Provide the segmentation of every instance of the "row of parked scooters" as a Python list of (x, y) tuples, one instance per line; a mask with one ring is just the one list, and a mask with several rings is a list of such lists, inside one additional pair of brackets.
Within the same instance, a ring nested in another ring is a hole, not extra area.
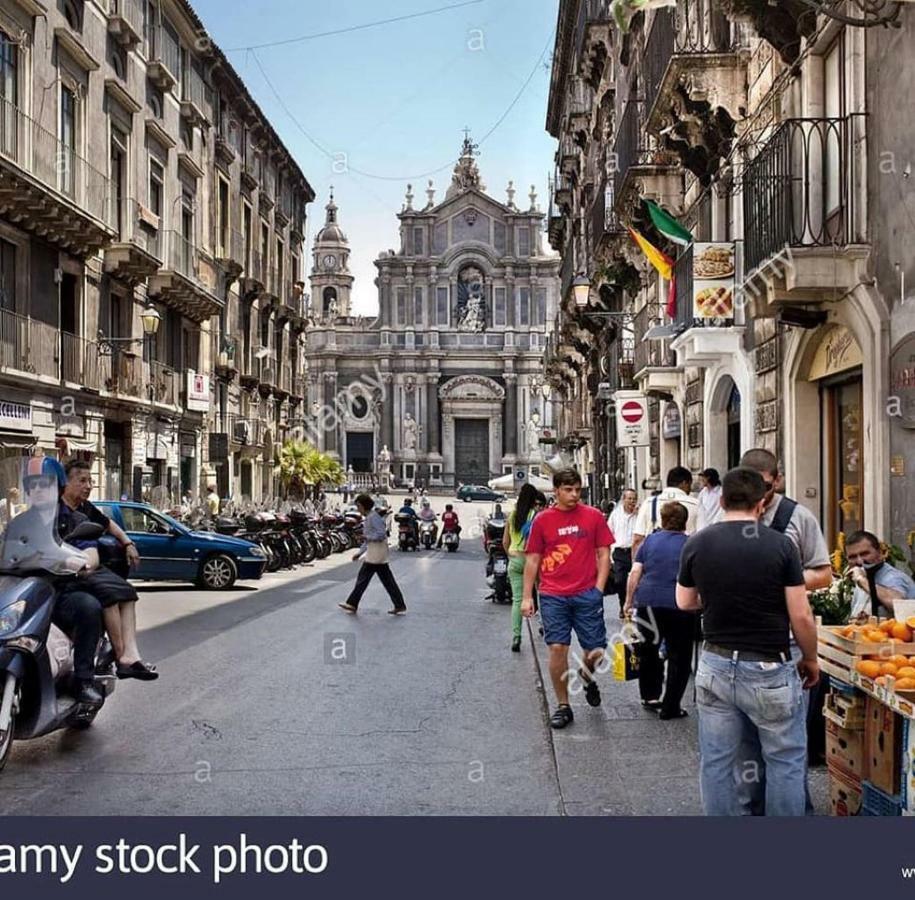
[[(266, 571), (271, 572), (288, 569), (339, 553), (357, 549), (362, 543), (363, 517), (355, 508), (338, 511), (316, 513), (301, 506), (291, 506), (287, 504), (280, 510), (264, 508), (225, 513), (217, 517), (208, 517), (199, 511), (190, 514), (185, 523), (197, 531), (210, 531), (250, 541), (262, 550), (267, 560)], [(382, 507), (379, 511), (384, 515), (389, 512)]]

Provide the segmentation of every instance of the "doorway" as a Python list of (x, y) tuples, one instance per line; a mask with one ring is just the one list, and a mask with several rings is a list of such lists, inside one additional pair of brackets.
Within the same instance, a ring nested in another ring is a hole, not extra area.
[(455, 477), (457, 481), (466, 484), (484, 484), (490, 479), (489, 458), (489, 422), (484, 419), (455, 419)]

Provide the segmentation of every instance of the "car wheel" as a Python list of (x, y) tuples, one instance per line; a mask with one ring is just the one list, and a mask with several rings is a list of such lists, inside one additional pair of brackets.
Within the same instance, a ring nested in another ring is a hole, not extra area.
[(233, 585), (237, 577), (237, 567), (234, 560), (226, 554), (217, 554), (204, 560), (201, 566), (199, 581), (200, 586), (209, 590), (226, 590)]

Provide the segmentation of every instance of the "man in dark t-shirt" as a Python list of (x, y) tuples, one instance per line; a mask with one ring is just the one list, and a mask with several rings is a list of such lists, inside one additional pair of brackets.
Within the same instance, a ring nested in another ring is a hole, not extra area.
[[(766, 486), (761, 474), (749, 468), (736, 468), (726, 474), (722, 487), (723, 520), (696, 533), (683, 547), (676, 599), (681, 610), (703, 610), (704, 643), (696, 676), (700, 747), (700, 783), (704, 809), (707, 815), (739, 815), (742, 809), (738, 785), (760, 774), (741, 770), (739, 749), (749, 732), (759, 739), (766, 769), (766, 815), (805, 815), (806, 729), (803, 691), (818, 682), (816, 626), (806, 596), (803, 571), (796, 549), (788, 538), (759, 523), (765, 504)], [(803, 654), (797, 665), (791, 660), (789, 626)]]

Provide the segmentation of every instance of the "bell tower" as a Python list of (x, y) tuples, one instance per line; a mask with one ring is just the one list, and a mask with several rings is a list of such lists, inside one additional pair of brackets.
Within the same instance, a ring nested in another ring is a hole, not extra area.
[(354, 279), (350, 272), (348, 264), (350, 251), (348, 241), (338, 222), (338, 208), (334, 201), (333, 189), (331, 186), (329, 202), (326, 206), (326, 223), (317, 234), (312, 248), (313, 262), (310, 279), (313, 313), (323, 319), (351, 316), (351, 290)]

